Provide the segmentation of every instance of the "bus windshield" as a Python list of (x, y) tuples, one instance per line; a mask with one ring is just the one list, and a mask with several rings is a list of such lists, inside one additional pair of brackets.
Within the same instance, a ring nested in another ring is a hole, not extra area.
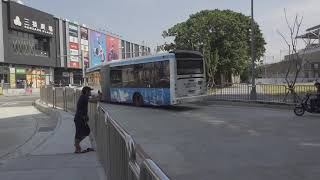
[(199, 74), (203, 74), (203, 61), (199, 60), (177, 60), (177, 74), (180, 75), (184, 75)]

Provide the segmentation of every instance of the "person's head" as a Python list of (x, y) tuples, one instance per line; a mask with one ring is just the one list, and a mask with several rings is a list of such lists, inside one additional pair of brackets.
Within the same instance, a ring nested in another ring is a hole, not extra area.
[(317, 82), (313, 85), (317, 88), (320, 88), (320, 83), (318, 82)]
[(87, 86), (86, 86), (82, 88), (82, 94), (85, 95), (90, 96), (91, 94), (91, 90), (93, 90), (93, 89)]

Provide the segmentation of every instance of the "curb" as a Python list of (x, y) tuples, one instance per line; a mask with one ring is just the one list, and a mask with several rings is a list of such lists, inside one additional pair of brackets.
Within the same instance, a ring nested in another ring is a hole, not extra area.
[(42, 141), (34, 147), (34, 150), (41, 146), (43, 144), (51, 137), (55, 134), (57, 130), (61, 125), (62, 121), (62, 117), (61, 113), (51, 107), (48, 106), (42, 103), (40, 99), (38, 99), (33, 103), (34, 107), (38, 109), (41, 112), (49, 116), (57, 119), (57, 123), (55, 129)]
[(295, 107), (294, 106), (293, 104), (277, 103), (271, 102), (253, 101), (249, 101), (233, 100), (225, 100), (211, 99), (207, 99), (208, 102), (215, 102), (221, 105), (225, 105), (242, 106), (255, 107), (259, 107), (279, 109), (284, 109), (291, 110)]
[(54, 130), (50, 132), (39, 142), (32, 142), (36, 137), (39, 132), (40, 134), (39, 130), (40, 126), (38, 121), (36, 121), (36, 127), (34, 133), (23, 143), (12, 150), (8, 153), (0, 157), (1, 160), (6, 160), (28, 155), (34, 150), (41, 146), (43, 144), (51, 137), (55, 134), (57, 130), (61, 125), (61, 114), (53, 109), (41, 103), (39, 99), (35, 101), (32, 104), (36, 109), (45, 114), (51, 118), (55, 118), (57, 119), (57, 123)]

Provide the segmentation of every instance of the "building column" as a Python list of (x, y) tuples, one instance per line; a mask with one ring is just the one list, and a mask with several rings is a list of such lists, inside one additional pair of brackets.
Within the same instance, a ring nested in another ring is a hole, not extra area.
[[(50, 67), (49, 72), (49, 73), (50, 79), (49, 77), (50, 80), (48, 81), (54, 82), (54, 68)], [(50, 85), (50, 82), (49, 83)]]
[(0, 62), (4, 62), (4, 41), (3, 37), (4, 39), (3, 34), (3, 18), (2, 13), (3, 15), (2, 8), (2, 3), (4, 2), (0, 1)]

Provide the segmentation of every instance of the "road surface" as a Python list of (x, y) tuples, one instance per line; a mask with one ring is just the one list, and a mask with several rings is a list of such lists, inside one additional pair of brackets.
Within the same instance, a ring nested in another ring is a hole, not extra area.
[(303, 117), (296, 117), (291, 110), (225, 105), (216, 105), (212, 103), (191, 104), (182, 106), (167, 108), (152, 108), (148, 107), (138, 108), (130, 106), (105, 104), (112, 117), (120, 123), (134, 138), (169, 177), (179, 180), (193, 180), (197, 179), (206, 180), (218, 179), (223, 180), (246, 180), (250, 179), (269, 180), (315, 180), (320, 179), (320, 120), (318, 115), (312, 115), (308, 114)]
[(38, 129), (40, 123), (44, 122), (53, 126), (56, 122), (51, 121), (49, 117), (42, 113), (32, 106), (35, 99), (40, 98), (36, 96), (14, 96), (8, 97), (0, 96), (0, 155), (0, 159), (4, 158), (15, 151), (29, 140), (31, 139)]

